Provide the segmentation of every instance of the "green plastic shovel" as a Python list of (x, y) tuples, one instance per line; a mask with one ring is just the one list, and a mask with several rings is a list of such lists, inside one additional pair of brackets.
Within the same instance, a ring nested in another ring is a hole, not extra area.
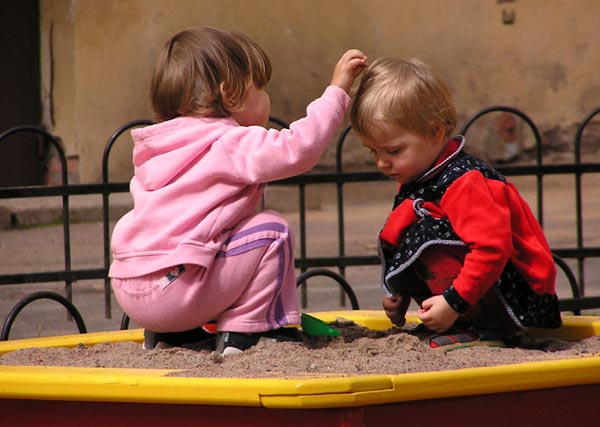
[(341, 335), (341, 331), (337, 329), (332, 327), (327, 323), (315, 317), (305, 313), (301, 313), (301, 323), (302, 331), (306, 334), (310, 336), (322, 336), (337, 337)]

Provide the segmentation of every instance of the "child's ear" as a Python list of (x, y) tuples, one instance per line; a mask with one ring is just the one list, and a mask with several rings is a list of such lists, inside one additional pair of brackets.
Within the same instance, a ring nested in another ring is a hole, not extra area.
[(220, 88), (221, 98), (224, 106), (229, 110), (233, 109), (237, 104), (236, 100), (231, 96), (225, 87), (225, 83), (221, 81)]
[(444, 126), (441, 123), (437, 122), (432, 122), (430, 125), (430, 131), (432, 136), (436, 142), (442, 142), (446, 140), (445, 130)]

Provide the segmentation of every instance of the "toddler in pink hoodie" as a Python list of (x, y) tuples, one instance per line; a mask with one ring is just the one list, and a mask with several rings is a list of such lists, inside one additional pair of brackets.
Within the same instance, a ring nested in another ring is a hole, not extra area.
[(322, 95), (308, 106), (306, 116), (292, 123), (288, 130), (265, 129), (270, 111), (270, 100), (265, 88), (270, 79), (271, 64), (264, 50), (244, 35), (207, 27), (198, 27), (180, 32), (167, 42), (155, 68), (151, 85), (151, 100), (158, 124), (132, 131), (134, 174), (130, 186), (135, 208), (118, 221), (112, 235), (113, 261), (109, 272), (117, 300), (129, 317), (145, 329), (145, 348), (154, 348), (162, 343), (177, 344), (193, 337), (200, 326), (217, 319), (217, 351), (225, 355), (239, 353), (266, 337), (278, 340), (298, 340), (296, 328), (282, 328), (300, 321), (296, 292), (292, 233), (288, 222), (275, 211), (256, 212), (266, 183), (307, 172), (315, 165), (345, 117), (350, 100), (348, 92), (355, 78), (366, 67), (366, 56), (358, 50), (347, 50), (335, 66), (331, 82)]

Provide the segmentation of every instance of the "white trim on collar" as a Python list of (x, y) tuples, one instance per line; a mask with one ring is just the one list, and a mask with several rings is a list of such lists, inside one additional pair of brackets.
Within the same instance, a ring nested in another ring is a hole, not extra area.
[(441, 162), (427, 171), (414, 181), (420, 184), (428, 179), (435, 173), (439, 170), (443, 168), (451, 161), (461, 152), (464, 147), (465, 143), (465, 137), (461, 135), (454, 137), (447, 142), (458, 139), (460, 142), (458, 149)]

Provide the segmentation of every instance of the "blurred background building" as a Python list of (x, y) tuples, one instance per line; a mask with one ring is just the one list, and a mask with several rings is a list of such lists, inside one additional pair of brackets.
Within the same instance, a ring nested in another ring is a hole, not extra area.
[[(340, 55), (348, 48), (360, 48), (372, 59), (382, 56), (419, 57), (439, 68), (450, 83), (461, 121), (488, 105), (506, 105), (522, 109), (540, 127), (546, 144), (557, 146), (573, 139), (574, 128), (586, 113), (600, 104), (600, 4), (595, 0), (317, 0), (24, 0), (2, 4), (0, 48), (2, 52), (0, 112), (0, 131), (19, 124), (41, 124), (61, 138), (70, 160), (71, 182), (99, 182), (101, 174), (101, 158), (106, 141), (119, 126), (131, 120), (152, 117), (148, 96), (149, 77), (160, 48), (173, 33), (197, 25), (209, 25), (244, 32), (264, 47), (271, 57), (274, 71), (269, 88), (273, 115), (290, 122), (303, 115), (307, 103), (321, 94)], [(519, 123), (501, 116), (490, 120), (488, 127), (472, 134), (468, 143), (474, 152), (495, 161), (514, 161), (530, 145)], [(0, 151), (1, 185), (25, 184), (52, 178), (52, 155), (33, 141), (25, 152), (5, 151)], [(128, 180), (132, 173), (130, 144), (118, 144), (111, 155), (111, 180)], [(358, 144), (349, 144), (346, 161), (359, 166), (371, 163)], [(325, 169), (333, 163), (333, 146), (319, 165)]]

